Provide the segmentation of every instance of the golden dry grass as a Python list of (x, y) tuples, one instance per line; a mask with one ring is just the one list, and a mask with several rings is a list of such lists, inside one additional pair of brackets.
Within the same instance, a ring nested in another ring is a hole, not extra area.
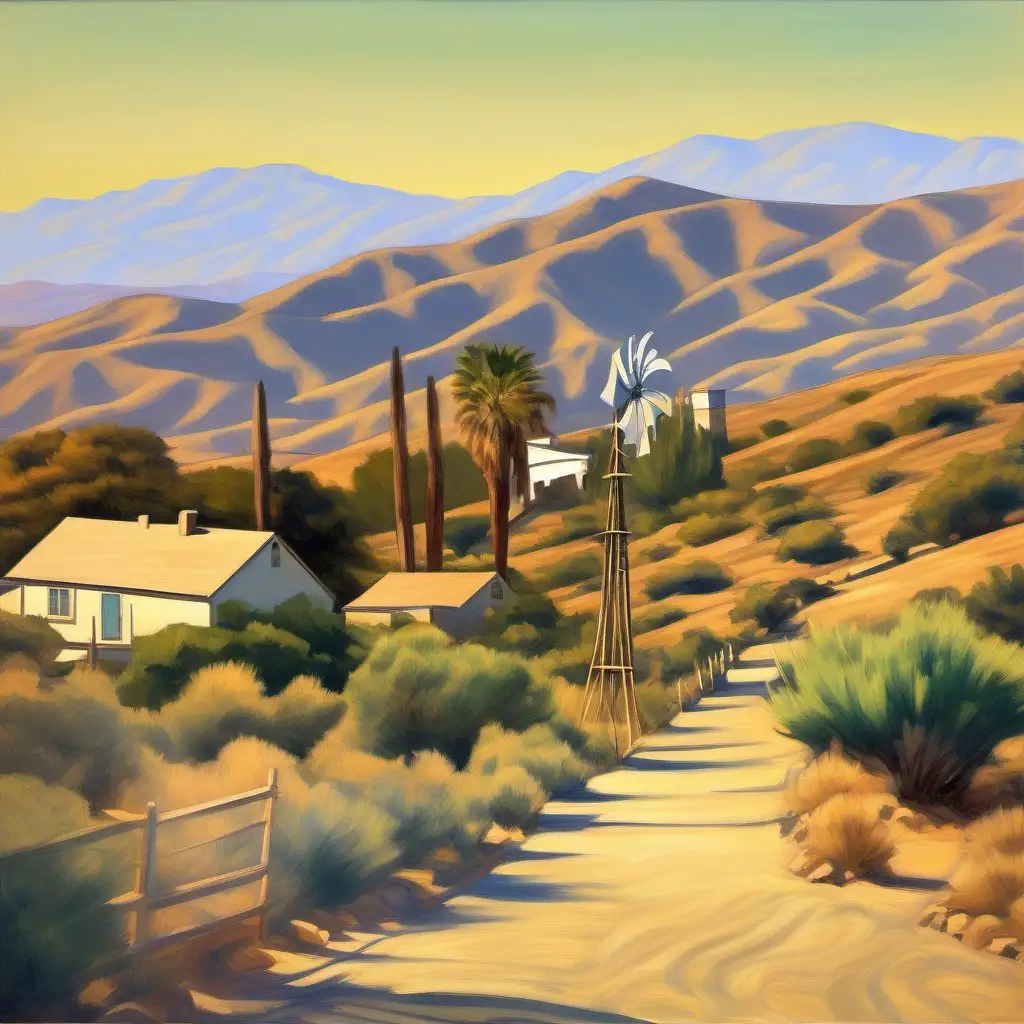
[(855, 795), (880, 795), (891, 791), (890, 781), (885, 778), (867, 771), (861, 764), (845, 756), (839, 751), (832, 750), (824, 753), (811, 762), (786, 791), (784, 799), (788, 808), (795, 813), (801, 814), (813, 811), (831, 799), (842, 794)]
[(1000, 808), (973, 823), (967, 830), (966, 838), (974, 850), (980, 851), (989, 850), (1008, 856), (1024, 855), (1024, 807)]
[(835, 795), (814, 809), (808, 817), (803, 846), (811, 862), (823, 863), (828, 862), (841, 871), (849, 871), (857, 876), (884, 870), (897, 850), (891, 839), (888, 824), (879, 818), (877, 802), (863, 794), (846, 792)]
[(967, 857), (954, 872), (950, 881), (950, 891), (945, 903), (950, 910), (965, 912), (973, 915), (990, 914), (1002, 918), (1008, 917), (1014, 910), (1014, 905), (1024, 898), (1024, 853), (1009, 856), (990, 850), (982, 854)]

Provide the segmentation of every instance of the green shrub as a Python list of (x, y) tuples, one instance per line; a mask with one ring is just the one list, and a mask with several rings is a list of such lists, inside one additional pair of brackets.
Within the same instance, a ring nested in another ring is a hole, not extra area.
[(718, 652), (723, 646), (723, 642), (707, 629), (686, 631), (677, 643), (661, 651), (661, 677), (668, 682), (673, 682), (678, 678), (692, 673), (695, 662), (702, 660)]
[(985, 397), (1000, 404), (1019, 403), (1024, 402), (1024, 369), (1013, 372), (998, 379), (990, 389), (985, 392)]
[(522, 732), (511, 732), (492, 724), (482, 730), (467, 767), (469, 772), (485, 776), (493, 776), (505, 768), (521, 765), (548, 795), (560, 795), (580, 786), (592, 773), (571, 746), (558, 737), (549, 724), (537, 724)]
[(672, 416), (660, 418), (657, 434), (649, 455), (642, 459), (630, 460), (629, 470), (632, 475), (631, 490), (636, 503), (649, 510), (667, 511), (681, 500), (712, 488), (720, 487), (724, 482), (719, 444), (709, 432), (695, 425), (691, 405), (675, 403)]
[(795, 598), (803, 608), (807, 606), (834, 595), (837, 591), (829, 583), (821, 583), (812, 579), (798, 577), (791, 580), (778, 589), (780, 593)]
[(758, 459), (740, 465), (729, 470), (728, 482), (730, 487), (742, 490), (751, 488), (760, 483), (785, 476), (788, 471), (786, 467), (763, 459)]
[(705, 560), (696, 560), (681, 566), (671, 566), (650, 577), (646, 582), (647, 595), (654, 600), (659, 600), (678, 594), (703, 594), (712, 593), (728, 588), (732, 582), (732, 577), (716, 563)]
[(795, 448), (790, 454), (787, 463), (788, 472), (794, 473), (818, 467), (842, 458), (844, 454), (842, 444), (834, 439), (826, 438), (815, 438), (802, 443)]
[(688, 613), (681, 608), (663, 604), (649, 606), (633, 614), (633, 630), (635, 635), (651, 632), (670, 624), (686, 618)]
[(757, 493), (754, 505), (756, 511), (760, 513), (796, 504), (807, 498), (808, 492), (806, 488), (796, 484), (780, 484), (765, 488)]
[[(123, 918), (105, 904), (130, 884), (129, 865), (121, 840), (83, 849), (36, 853), (0, 862), (0, 1020), (49, 1020), (56, 1007), (70, 1006), (86, 983), (101, 972), (107, 960), (123, 949)], [(0, 776), (0, 854), (20, 846), (31, 846), (86, 827), (92, 823), (86, 802), (70, 790), (47, 786), (37, 778), (18, 774), (4, 774)]]
[(678, 529), (676, 535), (679, 540), (690, 546), (703, 546), (747, 530), (749, 524), (743, 517), (735, 515), (726, 515), (712, 516), (703, 512), (686, 520)]
[(888, 443), (894, 439), (896, 435), (892, 427), (883, 422), (867, 420), (859, 423), (855, 426), (848, 448), (851, 453), (860, 453), (875, 449)]
[(910, 550), (921, 542), (921, 536), (918, 530), (904, 520), (891, 527), (883, 539), (883, 551), (892, 557), (898, 562), (904, 562), (908, 559)]
[(679, 712), (679, 692), (673, 679), (669, 684), (650, 681), (642, 683), (636, 687), (637, 710), (643, 731), (652, 731), (666, 724)]
[(966, 599), (966, 609), (969, 616), (987, 630), (1007, 640), (1019, 643), (1024, 642), (1024, 566), (1018, 563), (1010, 567), (1008, 572), (1000, 567), (991, 567), (988, 571), (988, 578), (974, 584)]
[(909, 405), (903, 407), (898, 411), (896, 419), (896, 432), (902, 435), (916, 433), (929, 429), (945, 426), (950, 432), (969, 428), (975, 426), (984, 407), (983, 403), (974, 396), (951, 397), (931, 395), (919, 398)]
[(528, 829), (535, 823), (538, 814), (544, 803), (544, 793), (540, 785), (522, 766), (514, 765), (497, 770), (493, 775), (484, 777), (478, 791), (479, 795), (472, 806), (474, 815), (489, 818), (502, 827)]
[(936, 478), (931, 481), (918, 493), (910, 507), (908, 521), (922, 538), (940, 544), (981, 535), (1001, 527), (1008, 514), (1024, 506), (1024, 468), (1001, 451), (983, 454), (962, 453), (953, 458)]
[(633, 535), (639, 538), (649, 536), (659, 531), (674, 521), (670, 510), (666, 509), (653, 510), (640, 508), (633, 513), (630, 519), (630, 528)]
[(472, 644), (455, 645), (444, 633), (434, 627), (414, 625), (378, 640), (366, 661), (351, 675), (346, 692), (346, 720), (356, 745), (383, 758), (405, 757), (429, 749), (440, 751), (459, 768), (464, 767), (482, 727), (494, 722), (517, 732), (550, 718), (552, 712), (551, 691), (536, 678), (530, 663), (517, 656)]
[(692, 498), (684, 499), (673, 506), (672, 512), (677, 520), (682, 520), (705, 513), (712, 516), (737, 514), (755, 498), (754, 491), (723, 488), (706, 491)]
[(844, 404), (851, 405), (859, 404), (871, 397), (873, 393), (870, 389), (854, 389), (843, 394), (840, 399)]
[(1022, 416), (1011, 429), (1004, 438), (1004, 445), (1008, 455), (1018, 461), (1024, 454), (1024, 416)]
[(28, 658), (44, 669), (53, 665), (63, 646), (63, 637), (44, 619), (34, 616), (24, 616), (0, 611), (0, 663), (12, 656), (20, 655)]
[(793, 427), (788, 421), (778, 418), (768, 420), (761, 424), (760, 431), (762, 435), (765, 439), (771, 439), (785, 434), (792, 431)]
[(731, 454), (750, 448), (760, 443), (762, 439), (760, 436), (752, 434), (750, 435), (740, 435), (730, 437), (728, 443), (728, 452)]
[(905, 478), (905, 474), (896, 470), (886, 469), (876, 471), (870, 474), (865, 483), (865, 492), (869, 495), (874, 495), (888, 490), (902, 482)]
[(890, 631), (876, 632), (847, 625), (813, 632), (808, 639), (792, 646), (779, 663), (785, 684), (770, 696), (776, 714), (787, 732), (819, 754), (837, 740), (846, 752), (871, 763), (878, 761), (890, 772), (903, 799), (958, 804), (976, 771), (991, 758), (994, 748), (1005, 739), (1024, 733), (1024, 688), (1018, 648), (984, 634), (968, 620), (962, 610), (947, 604), (910, 604)]
[[(27, 674), (0, 675), (0, 773), (30, 774), (47, 783), (75, 790), (94, 811), (115, 805), (119, 788), (136, 777), (139, 769), (138, 737), (133, 729), (124, 723), (108, 679), (84, 677), (79, 669), (65, 681), (42, 687), (37, 679), (28, 680)], [(105, 683), (107, 693), (100, 692)]]
[(811, 521), (792, 526), (783, 533), (777, 556), (778, 561), (798, 561), (806, 564), (817, 565), (838, 561), (856, 554), (856, 550), (846, 543), (844, 532), (838, 525), (821, 521)]
[(550, 598), (543, 594), (523, 594), (511, 605), (489, 610), (486, 614), (477, 639), (482, 644), (497, 650), (509, 651), (530, 656), (539, 656), (557, 650), (572, 648), (581, 643), (587, 630), (593, 628), (594, 620), (590, 615), (580, 613), (569, 615), (563, 614)]
[(961, 604), (963, 599), (959, 590), (951, 586), (933, 588), (926, 588), (916, 593), (911, 600), (917, 603), (940, 603), (944, 602), (956, 605)]
[(592, 553), (580, 553), (555, 563), (549, 568), (546, 579), (546, 586), (550, 589), (559, 589), (600, 575), (602, 570), (602, 561), (599, 555)]
[(661, 561), (671, 557), (681, 549), (680, 545), (674, 544), (659, 543), (651, 546), (641, 553), (638, 560), (638, 564), (651, 563)]
[(447, 517), (444, 523), (444, 542), (457, 556), (462, 557), (466, 555), (478, 544), (485, 540), (490, 528), (488, 515), (465, 515), (454, 517)]
[(748, 587), (743, 596), (730, 612), (730, 618), (733, 622), (740, 623), (751, 620), (760, 627), (770, 632), (775, 630), (794, 615), (799, 608), (799, 602), (782, 588), (773, 591), (766, 583), (759, 582)]
[(815, 498), (808, 498), (794, 504), (774, 508), (766, 511), (762, 518), (762, 526), (765, 534), (771, 536), (800, 523), (829, 518), (834, 515), (834, 511), (828, 503)]

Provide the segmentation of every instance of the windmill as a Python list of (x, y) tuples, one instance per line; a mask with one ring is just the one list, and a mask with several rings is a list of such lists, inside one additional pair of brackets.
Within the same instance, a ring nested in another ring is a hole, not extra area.
[[(614, 409), (611, 450), (607, 478), (609, 485), (607, 519), (603, 533), (604, 557), (600, 608), (594, 652), (589, 671), (581, 720), (605, 720), (611, 722), (616, 753), (629, 750), (639, 737), (641, 729), (635, 695), (628, 556), (628, 532), (625, 519), (624, 482), (627, 476), (622, 448), (625, 443), (634, 446), (637, 458), (650, 453), (650, 435), (659, 414), (671, 414), (671, 398), (650, 386), (648, 377), (660, 370), (671, 370), (669, 363), (647, 344), (653, 335), (649, 332), (638, 342), (633, 335), (613, 354), (608, 380), (600, 398)], [(624, 725), (625, 747), (620, 751), (619, 724)]]

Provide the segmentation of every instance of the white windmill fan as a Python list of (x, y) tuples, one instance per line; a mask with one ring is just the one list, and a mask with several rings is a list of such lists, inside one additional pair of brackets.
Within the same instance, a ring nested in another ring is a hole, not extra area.
[(667, 360), (658, 356), (654, 348), (646, 348), (654, 332), (647, 332), (637, 345), (635, 336), (630, 336), (613, 355), (607, 384), (600, 397), (615, 410), (616, 426), (623, 431), (625, 443), (634, 445), (638, 458), (650, 453), (650, 432), (660, 414), (671, 415), (672, 403), (668, 395), (651, 387), (648, 381), (653, 372), (672, 369)]

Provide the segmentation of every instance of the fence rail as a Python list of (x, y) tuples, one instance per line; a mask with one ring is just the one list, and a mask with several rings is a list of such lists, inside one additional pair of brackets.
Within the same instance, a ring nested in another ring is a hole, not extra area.
[[(113, 909), (127, 912), (126, 927), (127, 952), (135, 953), (174, 944), (243, 920), (259, 918), (261, 936), (265, 935), (268, 900), (269, 862), (275, 803), (278, 795), (277, 768), (271, 768), (266, 786), (193, 806), (160, 814), (153, 802), (148, 803), (145, 814), (119, 815), (119, 820), (83, 830), (46, 842), (0, 853), (0, 861), (7, 862), (38, 854), (75, 849), (118, 836), (138, 832), (139, 840), (133, 888), (108, 900), (107, 905)], [(263, 818), (162, 856), (179, 854), (232, 837), (262, 831), (259, 862), (251, 866), (180, 884), (164, 893), (158, 891), (158, 833), (161, 826), (181, 823), (260, 802), (266, 803)], [(203, 923), (165, 934), (152, 934), (151, 919), (154, 912), (193, 902), (254, 883), (260, 882), (260, 893), (255, 905), (243, 911), (219, 916)]]

